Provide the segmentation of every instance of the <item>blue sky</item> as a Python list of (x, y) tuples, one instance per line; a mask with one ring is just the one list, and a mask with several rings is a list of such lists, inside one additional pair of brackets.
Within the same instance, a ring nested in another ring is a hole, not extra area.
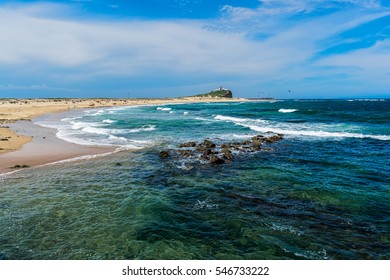
[(106, 0), (63, 0), (59, 1), (0, 1), (0, 97), (167, 97), (188, 95), (206, 92), (221, 85), (231, 89), (237, 97), (313, 98), (390, 97), (390, 0), (336, 0), (332, 1), (314, 0), (249, 0), (245, 1), (233, 0)]

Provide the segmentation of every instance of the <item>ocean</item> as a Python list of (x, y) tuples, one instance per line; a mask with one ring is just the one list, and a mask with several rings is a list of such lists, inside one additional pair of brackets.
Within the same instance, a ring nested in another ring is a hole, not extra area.
[[(204, 103), (88, 109), (44, 116), (34, 120), (36, 124), (57, 129), (58, 138), (84, 145), (116, 146), (118, 151), (109, 155), (33, 168), (0, 177), (0, 259), (292, 259), (390, 259), (390, 99), (353, 99), (349, 100), (279, 100), (264, 102)], [(259, 150), (232, 149), (233, 159), (221, 164), (213, 164), (195, 154), (196, 147), (179, 148), (180, 144), (191, 141), (202, 144), (207, 139), (218, 145), (247, 142), (260, 135), (266, 137), (283, 133), (283, 140), (263, 144)], [(190, 156), (179, 156), (178, 150), (190, 150)], [(161, 159), (160, 151), (169, 151), (170, 156)]]

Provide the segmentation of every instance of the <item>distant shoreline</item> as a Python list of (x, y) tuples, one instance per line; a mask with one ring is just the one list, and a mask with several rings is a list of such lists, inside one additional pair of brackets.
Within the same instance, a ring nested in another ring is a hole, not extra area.
[(39, 99), (0, 99), (0, 174), (14, 171), (24, 167), (31, 167), (84, 156), (111, 153), (115, 151), (115, 147), (93, 147), (73, 144), (57, 138), (54, 130), (41, 127), (32, 123), (32, 119), (43, 115), (75, 110), (76, 109), (89, 109), (107, 107), (153, 105), (180, 103), (217, 102), (237, 102), (250, 101), (252, 100), (241, 98), (219, 98), (197, 97), (184, 97), (182, 98), (165, 98), (161, 99), (149, 98), (125, 99), (100, 98), (78, 99), (53, 98)]

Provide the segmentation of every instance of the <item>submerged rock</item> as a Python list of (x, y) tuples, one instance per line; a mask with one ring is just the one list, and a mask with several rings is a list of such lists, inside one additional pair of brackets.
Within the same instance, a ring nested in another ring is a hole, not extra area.
[(198, 144), (195, 142), (186, 142), (179, 145), (180, 148), (187, 147), (194, 147)]
[(182, 156), (187, 157), (191, 157), (192, 155), (192, 151), (190, 150), (180, 150), (178, 151)]
[(210, 158), (210, 163), (213, 164), (224, 164), (225, 162), (226, 161), (222, 159), (215, 155), (211, 155)]
[(170, 156), (170, 154), (168, 150), (164, 150), (159, 153), (160, 158), (166, 158)]

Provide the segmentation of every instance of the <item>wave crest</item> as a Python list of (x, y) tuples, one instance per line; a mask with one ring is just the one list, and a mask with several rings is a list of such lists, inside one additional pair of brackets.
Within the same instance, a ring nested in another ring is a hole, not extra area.
[(245, 127), (257, 132), (266, 133), (271, 131), (275, 133), (298, 137), (306, 137), (329, 138), (369, 138), (379, 140), (386, 141), (390, 140), (390, 135), (377, 135), (357, 133), (340, 131), (335, 131), (315, 130), (315, 128), (329, 128), (322, 124), (315, 124), (302, 126), (298, 126), (293, 123), (271, 123), (267, 121), (263, 120), (255, 119), (249, 119), (225, 116), (221, 115), (217, 115), (214, 119), (218, 120), (231, 122), (237, 125)]
[(284, 109), (282, 108), (278, 110), (278, 112), (283, 113), (292, 113), (298, 111), (298, 109)]

